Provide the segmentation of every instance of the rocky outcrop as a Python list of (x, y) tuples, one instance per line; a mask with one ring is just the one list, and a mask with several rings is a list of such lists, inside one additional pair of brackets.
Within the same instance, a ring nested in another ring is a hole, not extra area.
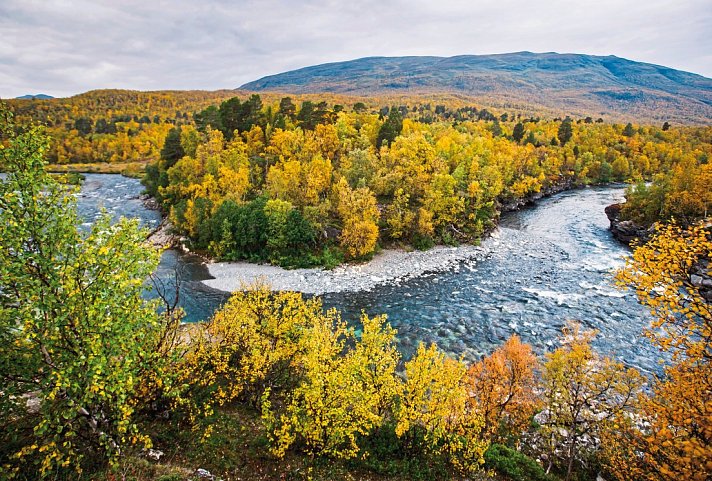
[(567, 180), (555, 183), (542, 188), (539, 192), (531, 193), (521, 198), (499, 201), (499, 209), (501, 213), (516, 211), (523, 207), (535, 204), (539, 200), (567, 190), (571, 190), (577, 187), (571, 179), (567, 179)]
[(621, 211), (623, 203), (611, 204), (605, 208), (605, 212), (610, 222), (610, 229), (614, 237), (621, 242), (629, 245), (634, 241), (646, 242), (650, 237), (653, 231), (653, 226), (647, 228), (637, 224), (629, 220), (621, 220)]
[(165, 248), (178, 247), (180, 246), (180, 238), (173, 233), (173, 226), (165, 217), (160, 225), (155, 229), (151, 231), (146, 239), (146, 243), (155, 247)]
[(712, 303), (712, 272), (710, 269), (711, 259), (701, 259), (691, 268), (690, 283), (696, 288), (697, 288), (703, 298), (708, 302)]

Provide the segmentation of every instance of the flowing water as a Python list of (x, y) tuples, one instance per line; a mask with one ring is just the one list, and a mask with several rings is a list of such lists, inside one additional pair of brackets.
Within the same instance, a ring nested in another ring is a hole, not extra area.
[[(323, 296), (325, 305), (340, 308), (348, 321), (355, 321), (363, 310), (370, 314), (386, 313), (392, 325), (398, 329), (399, 347), (406, 357), (412, 354), (419, 341), (435, 342), (446, 351), (472, 360), (489, 352), (515, 332), (541, 353), (552, 348), (566, 320), (579, 320), (584, 326), (599, 329), (596, 347), (631, 365), (650, 371), (656, 369), (657, 352), (640, 334), (646, 323), (646, 314), (632, 293), (619, 291), (613, 286), (612, 270), (622, 265), (628, 250), (611, 237), (603, 208), (623, 198), (623, 187), (605, 187), (571, 191), (540, 201), (536, 207), (504, 215), (499, 230), (483, 242), (483, 258), (464, 262), (449, 271), (422, 276), (397, 286), (384, 286), (369, 292), (330, 294)], [(117, 175), (87, 174), (78, 199), (80, 215), (90, 223), (103, 207), (115, 215), (139, 217), (146, 226), (155, 227), (160, 221), (160, 214), (145, 208), (138, 197), (143, 189), (138, 181)], [(181, 282), (181, 304), (187, 312), (187, 321), (206, 319), (228, 296), (224, 293), (208, 288), (201, 281), (210, 276), (198, 257), (167, 250), (163, 257), (157, 274), (169, 284), (177, 271)]]

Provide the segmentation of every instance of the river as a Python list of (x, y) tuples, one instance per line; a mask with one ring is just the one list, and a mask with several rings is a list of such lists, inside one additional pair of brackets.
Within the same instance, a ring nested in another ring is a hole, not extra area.
[[(623, 187), (602, 187), (570, 191), (542, 200), (534, 207), (503, 215), (499, 229), (483, 243), (483, 255), (478, 259), (464, 262), (445, 272), (428, 274), (396, 286), (383, 286), (370, 292), (328, 294), (323, 297), (325, 306), (339, 308), (347, 321), (354, 322), (362, 310), (370, 314), (387, 313), (390, 322), (398, 331), (399, 348), (406, 357), (412, 354), (419, 341), (434, 342), (448, 352), (471, 360), (489, 352), (515, 332), (542, 354), (555, 346), (556, 337), (567, 320), (575, 320), (600, 332), (595, 344), (598, 349), (644, 371), (657, 370), (658, 352), (640, 335), (648, 316), (632, 293), (618, 290), (613, 284), (612, 271), (622, 265), (629, 250), (611, 237), (603, 210), (606, 205), (622, 200)], [(79, 214), (90, 223), (103, 206), (114, 215), (139, 217), (146, 226), (155, 227), (160, 221), (160, 214), (144, 207), (138, 197), (142, 190), (139, 181), (116, 175), (88, 174), (78, 197)], [(181, 282), (181, 304), (186, 311), (186, 322), (206, 319), (227, 298), (227, 294), (207, 287), (201, 281), (210, 277), (199, 257), (166, 250), (157, 274), (169, 282), (177, 268)]]

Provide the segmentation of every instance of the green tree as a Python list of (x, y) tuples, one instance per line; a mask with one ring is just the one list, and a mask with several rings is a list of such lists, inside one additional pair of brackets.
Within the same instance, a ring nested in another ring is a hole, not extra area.
[(635, 133), (633, 126), (631, 123), (628, 123), (625, 127), (623, 131), (623, 135), (627, 137), (632, 137)]
[(186, 154), (181, 144), (181, 127), (174, 127), (167, 134), (161, 153), (161, 159), (165, 161), (164, 170), (166, 170), (172, 166)]
[[(103, 215), (88, 232), (80, 231), (73, 195), (44, 171), (44, 158), (49, 141), (37, 127), (22, 129), (17, 135), (10, 115), (2, 112), (0, 137), (8, 139), (6, 146), (0, 149), (0, 165), (11, 173), (0, 184), (0, 406), (1, 443), (16, 439), (24, 423), (31, 423), (33, 430), (11, 453), (8, 459), (0, 459), (0, 477), (20, 473), (39, 478), (71, 467), (81, 472), (83, 460), (114, 462), (126, 448), (133, 445), (150, 446), (150, 440), (140, 432), (136, 419), (137, 404), (153, 401), (156, 375), (160, 377), (166, 352), (163, 334), (167, 325), (176, 325), (171, 315), (168, 323), (157, 313), (155, 303), (142, 299), (145, 281), (158, 264), (159, 252), (143, 247), (147, 231), (138, 228), (138, 222), (123, 219), (113, 225), (108, 214)], [(37, 414), (27, 415), (27, 399), (36, 400), (40, 407)]]
[(384, 143), (389, 146), (401, 132), (403, 127), (403, 119), (401, 113), (397, 108), (394, 107), (390, 109), (390, 113), (378, 132), (376, 147), (380, 149), (380, 148)]
[(566, 144), (571, 138), (573, 134), (572, 126), (572, 122), (571, 118), (567, 116), (560, 125), (558, 129), (557, 136), (559, 141), (562, 146)]
[(525, 130), (523, 124), (519, 121), (515, 126), (513, 130), (513, 135), (512, 133), (513, 138), (516, 142), (520, 142), (524, 136)]
[(366, 105), (362, 102), (355, 102), (353, 106), (353, 111), (356, 113), (362, 113), (366, 111), (367, 109)]
[(291, 97), (285, 97), (280, 100), (279, 109), (279, 113), (285, 116), (293, 119), (296, 113), (296, 106), (292, 101)]
[(79, 133), (81, 135), (89, 135), (92, 131), (93, 124), (92, 120), (86, 117), (80, 117), (75, 120), (74, 127)]

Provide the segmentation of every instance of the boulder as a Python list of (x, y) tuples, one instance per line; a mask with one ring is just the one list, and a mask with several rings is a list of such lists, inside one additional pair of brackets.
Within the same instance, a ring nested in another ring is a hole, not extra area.
[(622, 204), (618, 203), (610, 205), (605, 208), (605, 212), (610, 222), (610, 230), (614, 237), (621, 242), (629, 245), (634, 241), (644, 242), (648, 240), (653, 230), (653, 227), (647, 228), (636, 223), (630, 220), (620, 220)]

